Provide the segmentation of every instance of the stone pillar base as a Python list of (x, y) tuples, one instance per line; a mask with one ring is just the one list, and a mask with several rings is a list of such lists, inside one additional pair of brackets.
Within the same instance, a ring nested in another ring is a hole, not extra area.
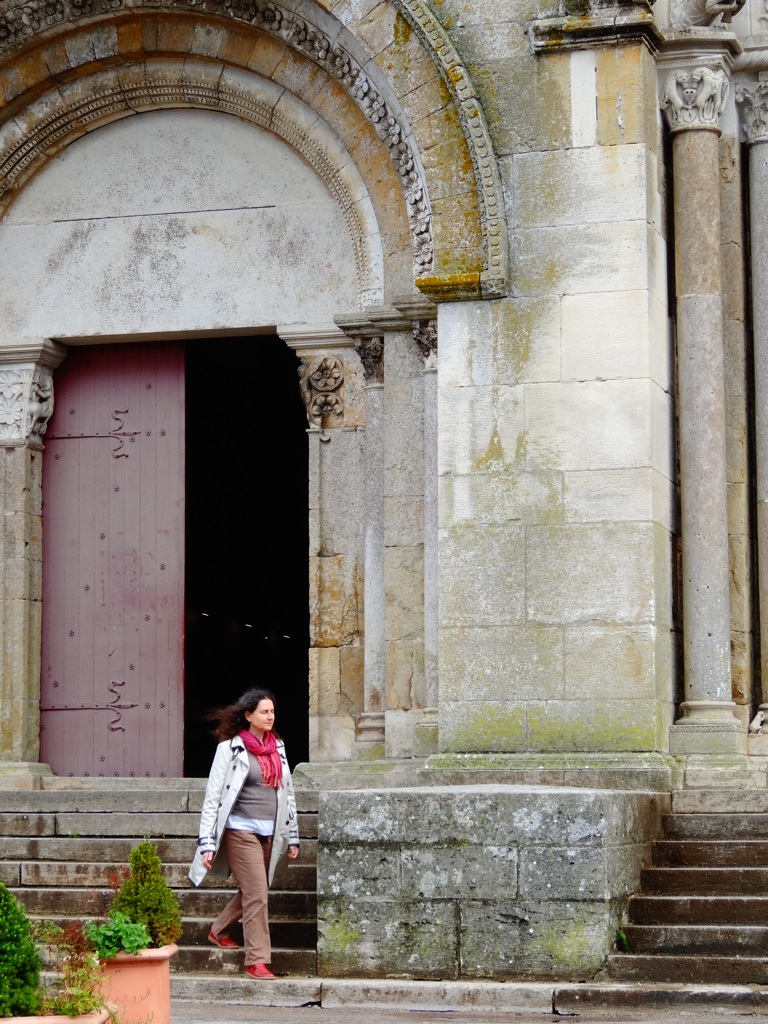
[(7, 761), (0, 761), (0, 790), (30, 790), (42, 788), (42, 777), (52, 777), (53, 773), (49, 765), (37, 762)]
[(681, 718), (670, 727), (670, 754), (720, 754), (747, 753), (747, 731), (734, 715), (737, 706), (733, 702), (701, 700), (684, 702), (681, 706)]
[(356, 759), (365, 760), (376, 760), (385, 757), (385, 712), (363, 712), (354, 716), (355, 726), (355, 742), (353, 755)]
[(428, 756), (438, 752), (438, 708), (424, 708), (421, 714), (421, 721), (416, 724), (414, 730), (414, 755), (419, 756)]

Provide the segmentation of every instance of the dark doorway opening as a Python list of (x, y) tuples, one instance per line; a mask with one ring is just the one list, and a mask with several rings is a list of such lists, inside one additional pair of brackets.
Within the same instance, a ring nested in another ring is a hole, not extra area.
[(232, 702), (249, 686), (264, 685), (276, 694), (276, 730), (284, 737), (291, 766), (308, 759), (308, 453), (305, 412), (298, 385), (298, 358), (277, 336), (190, 342), (186, 348), (186, 611), (185, 634), (185, 777), (207, 777), (216, 744), (205, 715), (212, 709)]

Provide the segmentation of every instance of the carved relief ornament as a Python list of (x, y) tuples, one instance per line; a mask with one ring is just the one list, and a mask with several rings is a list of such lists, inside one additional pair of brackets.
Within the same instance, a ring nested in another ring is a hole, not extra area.
[(41, 443), (54, 408), (53, 379), (49, 369), (39, 367), (0, 368), (0, 441), (26, 440)]
[(768, 141), (768, 82), (762, 81), (748, 85), (737, 85), (735, 99), (740, 109), (742, 132), (744, 141), (749, 144)]
[(696, 26), (712, 26), (730, 23), (732, 17), (743, 8), (746, 0), (672, 0), (670, 18), (672, 25), (676, 28), (684, 28)]
[(720, 130), (720, 118), (725, 108), (729, 90), (729, 77), (722, 64), (718, 61), (708, 65), (703, 64), (693, 68), (671, 69), (666, 77), (660, 103), (671, 131), (694, 129)]
[(434, 369), (437, 365), (437, 322), (433, 319), (414, 322), (413, 337), (423, 357), (425, 369)]
[(384, 378), (384, 366), (383, 362), (384, 348), (384, 339), (380, 336), (355, 338), (355, 348), (362, 362), (365, 382), (367, 385), (374, 384), (383, 384)]
[(300, 388), (305, 405), (308, 421), (311, 427), (321, 430), (330, 425), (342, 425), (344, 414), (344, 401), (341, 389), (344, 380), (342, 362), (335, 357), (326, 355), (307, 360), (303, 359), (299, 367)]

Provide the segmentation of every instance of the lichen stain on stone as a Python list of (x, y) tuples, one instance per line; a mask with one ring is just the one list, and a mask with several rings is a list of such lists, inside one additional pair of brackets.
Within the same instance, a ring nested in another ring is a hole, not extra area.
[(475, 458), (475, 467), (478, 471), (498, 469), (503, 468), (504, 464), (504, 448), (497, 427), (495, 425), (488, 445), (484, 454)]
[(398, 10), (395, 18), (394, 27), (394, 38), (395, 42), (398, 47), (406, 47), (410, 40), (412, 35), (412, 28), (408, 22)]
[(568, 915), (564, 913), (562, 922), (555, 928), (543, 928), (533, 935), (530, 945), (537, 955), (536, 960), (542, 955), (550, 959), (555, 966), (565, 972), (577, 970), (592, 973), (598, 970), (603, 960), (601, 944), (597, 942), (593, 931), (581, 923), (568, 920)]

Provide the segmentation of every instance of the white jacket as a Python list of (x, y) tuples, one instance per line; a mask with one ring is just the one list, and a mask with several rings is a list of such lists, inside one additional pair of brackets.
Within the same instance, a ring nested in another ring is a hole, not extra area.
[[(221, 846), (223, 835), (230, 812), (248, 775), (250, 765), (246, 749), (241, 738), (237, 736), (218, 745), (209, 776), (202, 810), (197, 849), (188, 877), (198, 887), (207, 875), (223, 878), (229, 877), (230, 869), (225, 848)], [(277, 810), (267, 883), (271, 884), (278, 861), (285, 853), (289, 845), (299, 845), (297, 810), (291, 777), (283, 741), (277, 740), (277, 749), (282, 765), (282, 783), (277, 792)], [(215, 857), (210, 873), (202, 865), (202, 854), (214, 850)]]

